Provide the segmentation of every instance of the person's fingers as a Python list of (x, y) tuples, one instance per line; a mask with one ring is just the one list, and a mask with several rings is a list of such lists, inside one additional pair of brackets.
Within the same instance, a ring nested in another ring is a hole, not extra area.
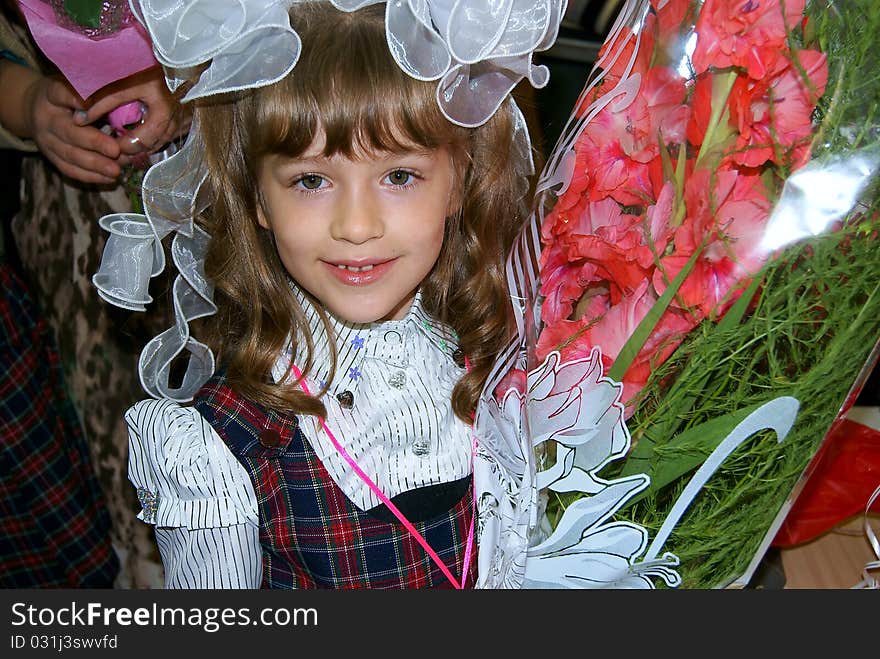
[(74, 179), (85, 183), (103, 185), (115, 185), (117, 182), (117, 178), (104, 176), (89, 170), (83, 169), (73, 165), (68, 165), (67, 170), (62, 172), (67, 176)]
[(147, 105), (159, 107), (169, 105), (171, 101), (170, 93), (165, 85), (164, 78), (161, 68), (155, 67), (143, 71), (116, 82), (100, 90), (90, 98), (86, 104), (86, 118), (89, 122), (93, 122), (120, 106), (124, 105), (133, 101), (141, 101)]
[(46, 99), (53, 105), (64, 108), (68, 108), (75, 111), (81, 110), (85, 107), (82, 100), (70, 86), (63, 81), (53, 78), (48, 81), (45, 88)]
[(103, 154), (106, 158), (115, 159), (119, 154), (119, 148), (114, 139), (92, 126), (78, 126), (73, 119), (74, 111), (66, 104), (74, 98), (74, 94), (63, 84), (56, 80), (49, 80), (44, 89), (42, 101), (38, 100), (34, 114), (34, 136), (37, 143), (51, 143), (52, 139), (57, 139), (57, 143), (46, 147), (55, 150), (62, 144)]
[(90, 99), (85, 109), (86, 115), (86, 119), (90, 122), (94, 122), (118, 107), (125, 105), (129, 103), (141, 100), (144, 95), (143, 84), (122, 87), (116, 91), (108, 92)]
[(119, 145), (114, 138), (93, 127), (88, 126), (75, 129), (78, 132), (71, 142), (87, 150), (101, 154), (106, 157), (113, 160), (117, 159), (121, 152)]
[(144, 144), (139, 136), (133, 134), (133, 130), (126, 133), (126, 134), (116, 138), (117, 145), (122, 155), (132, 156), (149, 151), (153, 144)]
[(176, 131), (176, 123), (174, 115), (169, 110), (167, 105), (149, 107), (142, 123), (130, 130), (118, 140), (119, 145), (122, 152), (132, 156), (142, 152), (152, 152), (160, 148), (172, 139)]
[(44, 152), (48, 158), (62, 174), (68, 177), (85, 183), (98, 184), (112, 184), (116, 182), (117, 177), (104, 174), (90, 167), (83, 167), (62, 157), (59, 151), (54, 151), (48, 150)]
[(59, 170), (68, 177), (84, 183), (103, 185), (115, 185), (117, 182), (117, 178), (107, 177), (89, 170), (83, 169), (68, 163), (63, 170), (59, 165)]
[(121, 172), (120, 166), (115, 160), (88, 149), (81, 148), (72, 143), (59, 140), (53, 144), (50, 139), (47, 143), (47, 147), (62, 161), (81, 170), (89, 171), (100, 176), (115, 179)]
[(119, 146), (114, 138), (92, 126), (77, 126), (71, 122), (69, 116), (59, 115), (53, 121), (50, 129), (61, 141), (74, 147), (98, 153), (114, 161), (120, 154)]

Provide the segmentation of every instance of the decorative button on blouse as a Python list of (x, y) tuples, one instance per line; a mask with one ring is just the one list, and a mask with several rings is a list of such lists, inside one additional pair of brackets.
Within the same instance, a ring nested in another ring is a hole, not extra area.
[(158, 510), (159, 500), (159, 495), (150, 491), (143, 487), (137, 487), (136, 492), (137, 496), (142, 508), (143, 521), (149, 523), (155, 523)]

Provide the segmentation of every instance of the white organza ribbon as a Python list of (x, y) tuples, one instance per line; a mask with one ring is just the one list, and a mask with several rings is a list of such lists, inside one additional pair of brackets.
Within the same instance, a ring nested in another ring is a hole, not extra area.
[(880, 589), (880, 580), (871, 574), (871, 571), (880, 570), (880, 543), (870, 523), (870, 516), (871, 508), (880, 495), (880, 486), (878, 486), (869, 498), (866, 504), (864, 516), (864, 528), (866, 537), (877, 559), (866, 563), (863, 569), (863, 579), (856, 585), (852, 587), (855, 589), (863, 588), (874, 589)]
[[(487, 122), (518, 82), (526, 77), (536, 89), (547, 85), (549, 69), (532, 63), (532, 53), (548, 49), (556, 39), (568, 0), (394, 0), (386, 3), (386, 36), (389, 49), (401, 69), (418, 80), (438, 81), (437, 100), (444, 115), (452, 122), (469, 128)], [(184, 81), (197, 76), (198, 80), (182, 99), (186, 101), (214, 94), (264, 86), (283, 78), (296, 66), (301, 48), (300, 37), (290, 26), (286, 8), (298, 0), (131, 0), (132, 10), (149, 32), (157, 60), (165, 67), (168, 85), (173, 91)], [(330, 0), (341, 11), (350, 12), (386, 0)]]
[[(202, 158), (198, 122), (194, 121), (188, 138), (182, 149), (168, 159), (154, 165), (146, 174), (143, 185), (145, 214), (113, 214), (102, 217), (99, 223), (110, 235), (105, 246), (100, 267), (91, 280), (102, 298), (114, 305), (134, 311), (144, 311), (152, 299), (148, 291), (150, 279), (164, 271), (165, 258), (162, 240), (171, 233), (176, 233), (171, 247), (172, 259), (180, 274), (176, 277), (172, 292), (175, 322), (173, 326), (150, 341), (142, 351), (139, 362), (139, 374), (142, 385), (150, 396), (183, 402), (189, 400), (214, 371), (214, 358), (208, 347), (190, 337), (188, 321), (214, 313), (216, 309), (212, 299), (213, 287), (204, 275), (204, 258), (209, 238), (208, 234), (193, 224), (193, 217), (204, 208), (205, 202), (199, 203), (198, 198), (206, 173)], [(179, 388), (170, 385), (171, 364), (184, 350), (191, 354)]]
[[(411, 76), (421, 80), (438, 80), (437, 100), (442, 112), (452, 122), (469, 128), (480, 125), (491, 117), (514, 87), (525, 77), (536, 88), (543, 88), (549, 80), (549, 69), (532, 63), (532, 53), (548, 49), (555, 41), (568, 0), (397, 0), (386, 4), (386, 36), (390, 50), (399, 66)], [(331, 0), (340, 10), (349, 11), (374, 3), (354, 0)]]
[(299, 36), (290, 26), (287, 11), (288, 2), (276, 0), (131, 0), (132, 11), (148, 30), (157, 60), (165, 67), (168, 86), (173, 92), (184, 81), (191, 78), (198, 67), (208, 64), (196, 83), (183, 97), (184, 101), (215, 94), (268, 85), (282, 78), (292, 70), (298, 60), (301, 48)]

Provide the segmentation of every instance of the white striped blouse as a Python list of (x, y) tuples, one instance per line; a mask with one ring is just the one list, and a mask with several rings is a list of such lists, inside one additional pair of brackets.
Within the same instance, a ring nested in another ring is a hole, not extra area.
[[(338, 348), (337, 368), (324, 399), (328, 414), (327, 424), (351, 456), (389, 498), (418, 487), (457, 480), (471, 473), (471, 428), (454, 416), (450, 402), (452, 388), (464, 372), (451, 357), (457, 348), (451, 331), (435, 323), (423, 312), (419, 294), (404, 320), (358, 326), (330, 317)], [(167, 588), (259, 588), (262, 568), (258, 534), (257, 500), (249, 475), (212, 428), (194, 408), (182, 407), (168, 400), (144, 400), (132, 407), (125, 416), (129, 427), (129, 478), (136, 487), (143, 509), (137, 517), (156, 526), (157, 542), (166, 572), (165, 581)], [(366, 510), (381, 502), (341, 457), (313, 418), (307, 417), (299, 426), (332, 478), (357, 507)], [(315, 343), (314, 373), (307, 379), (315, 392), (329, 379), (330, 348), (326, 331), (308, 300), (298, 292), (309, 319)], [(273, 371), (276, 381), (287, 374), (291, 358), (289, 349), (277, 362)], [(354, 401), (350, 409), (340, 403), (336, 396), (349, 391)]]
[(232, 454), (213, 429), (195, 409), (181, 407), (170, 400), (143, 400), (131, 408), (126, 415), (129, 431), (128, 477), (136, 488), (142, 509), (137, 518), (156, 526), (156, 538), (165, 571), (165, 588), (256, 588), (260, 587), (262, 566), (258, 534), (258, 520), (256, 496), (248, 473)]

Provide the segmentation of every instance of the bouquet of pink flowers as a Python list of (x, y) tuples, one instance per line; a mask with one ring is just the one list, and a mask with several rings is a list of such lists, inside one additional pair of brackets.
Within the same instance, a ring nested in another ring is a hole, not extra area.
[(535, 482), (545, 508), (530, 542), (524, 582), (539, 586), (652, 585), (651, 575), (672, 586), (711, 587), (746, 584), (791, 504), (809, 463), (835, 419), (851, 403), (877, 358), (880, 333), (880, 219), (876, 171), (880, 162), (880, 86), (875, 35), (880, 33), (880, 7), (872, 0), (630, 0), (625, 2), (573, 113), (541, 176), (532, 221), (510, 258), (510, 277), (514, 300), (520, 300), (521, 357), (504, 363), (507, 378), (491, 382), (496, 400), (521, 402), (524, 428), (539, 453)]
[[(772, 207), (786, 178), (809, 161), (813, 136), (812, 115), (829, 79), (826, 55), (817, 49), (793, 46), (789, 34), (802, 28), (803, 0), (780, 2), (708, 2), (701, 8), (689, 0), (654, 2), (635, 39), (626, 25), (616, 37), (627, 45), (603, 68), (604, 78), (586, 97), (594, 100), (620, 90), (606, 105), (585, 104), (593, 113), (572, 145), (576, 160), (574, 178), (542, 223), (541, 286), (543, 327), (535, 350), (540, 361), (553, 349), (564, 357), (588, 354), (593, 346), (600, 346), (609, 375), (624, 382), (624, 401), (632, 406), (652, 372), (670, 356), (690, 331), (708, 319), (717, 320), (737, 300), (776, 248), (766, 238)], [(615, 42), (606, 43), (599, 57), (609, 59)], [(650, 312), (653, 327), (636, 330)]]

